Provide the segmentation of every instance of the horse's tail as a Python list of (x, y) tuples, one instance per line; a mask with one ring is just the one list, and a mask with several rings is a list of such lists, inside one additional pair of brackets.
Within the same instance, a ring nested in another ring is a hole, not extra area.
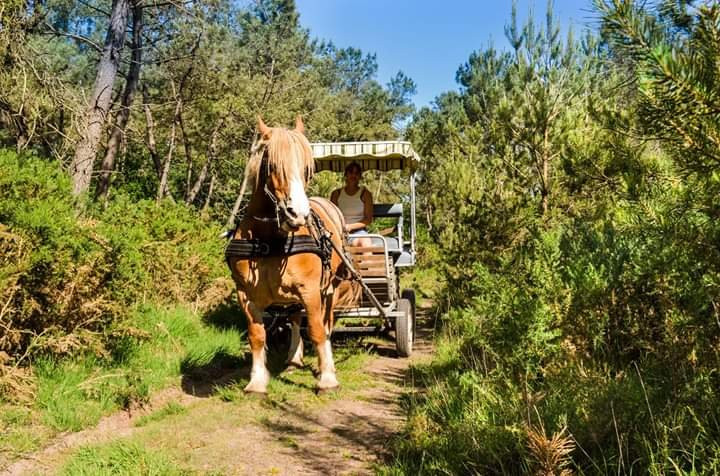
[[(331, 233), (331, 238), (334, 242), (336, 246), (332, 253), (337, 253), (336, 249), (346, 254), (347, 237), (345, 231), (345, 220), (343, 215), (339, 208), (332, 202), (322, 197), (311, 197), (309, 199), (311, 206), (317, 214), (320, 209), (323, 213), (318, 214), (323, 224)], [(359, 283), (351, 278), (351, 274), (341, 258), (339, 265), (334, 274), (335, 296), (335, 306), (346, 307), (357, 305), (362, 294), (362, 289)]]

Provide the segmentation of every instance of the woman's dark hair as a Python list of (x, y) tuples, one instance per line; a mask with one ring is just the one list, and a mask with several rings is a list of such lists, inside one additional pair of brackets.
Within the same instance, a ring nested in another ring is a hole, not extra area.
[(356, 170), (358, 174), (362, 174), (363, 170), (360, 164), (356, 162), (352, 162), (346, 166), (344, 172), (345, 176), (346, 175), (353, 170)]

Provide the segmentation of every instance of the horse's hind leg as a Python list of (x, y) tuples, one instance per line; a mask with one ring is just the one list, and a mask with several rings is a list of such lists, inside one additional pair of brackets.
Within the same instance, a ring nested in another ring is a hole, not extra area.
[(266, 338), (266, 334), (263, 322), (263, 309), (248, 300), (244, 292), (238, 290), (238, 296), (240, 304), (247, 317), (248, 329), (248, 334), (252, 355), (252, 367), (250, 381), (244, 390), (245, 392), (258, 393), (267, 393), (267, 386), (270, 378), (270, 374), (266, 367), (266, 350), (265, 346)]
[(303, 356), (304, 348), (302, 339), (300, 333), (300, 327), (302, 316), (298, 313), (291, 315), (290, 319), (292, 323), (290, 346), (288, 356), (287, 365), (289, 369), (296, 368), (304, 368)]
[(326, 326), (325, 306), (319, 295), (317, 298), (310, 301), (306, 301), (306, 308), (308, 319), (308, 331), (311, 339), (318, 353), (320, 373), (320, 378), (317, 384), (318, 390), (329, 390), (339, 386), (336, 376), (330, 341)]
[(334, 308), (336, 297), (337, 296), (333, 293), (326, 295), (324, 306), (324, 322), (326, 330), (326, 336), (331, 337), (334, 325)]

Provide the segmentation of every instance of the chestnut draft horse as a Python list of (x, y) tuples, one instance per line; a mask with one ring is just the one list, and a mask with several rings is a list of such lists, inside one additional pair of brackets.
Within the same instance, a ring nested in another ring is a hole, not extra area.
[[(271, 304), (301, 304), (306, 311), (309, 336), (318, 352), (320, 374), (317, 386), (318, 390), (328, 390), (338, 386), (329, 337), (334, 321), (333, 308), (341, 300), (356, 299), (357, 291), (341, 291), (353, 288), (348, 281), (342, 281), (343, 269), (342, 261), (336, 250), (343, 250), (344, 238), (344, 219), (338, 208), (326, 199), (318, 198), (307, 199), (305, 188), (314, 171), (314, 163), (310, 146), (305, 136), (302, 120), (298, 116), (294, 130), (268, 127), (258, 118), (259, 139), (253, 148), (246, 172), (252, 195), (245, 214), (237, 226), (230, 244), (239, 243), (264, 251), (246, 256), (233, 256), (226, 251), (227, 260), (236, 284), (239, 303), (247, 318), (249, 339), (252, 355), (252, 368), (250, 381), (245, 388), (245, 392), (266, 393), (270, 375), (266, 367), (266, 334), (263, 322), (263, 311)], [(334, 249), (327, 243), (325, 256), (315, 252), (295, 251), (289, 254), (270, 252), (271, 244), (314, 239), (321, 235), (332, 240)], [(288, 365), (301, 367), (303, 349), (300, 334), (300, 316), (294, 313)]]

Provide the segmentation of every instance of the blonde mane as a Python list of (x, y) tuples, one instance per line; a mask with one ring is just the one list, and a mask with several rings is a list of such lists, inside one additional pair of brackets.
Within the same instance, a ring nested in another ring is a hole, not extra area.
[(245, 173), (246, 178), (254, 191), (260, 184), (263, 158), (267, 150), (266, 175), (272, 170), (280, 182), (284, 185), (288, 184), (290, 179), (293, 175), (298, 174), (305, 183), (314, 175), (314, 161), (310, 145), (306, 137), (300, 132), (283, 128), (270, 128), (269, 139), (262, 138), (253, 145)]

